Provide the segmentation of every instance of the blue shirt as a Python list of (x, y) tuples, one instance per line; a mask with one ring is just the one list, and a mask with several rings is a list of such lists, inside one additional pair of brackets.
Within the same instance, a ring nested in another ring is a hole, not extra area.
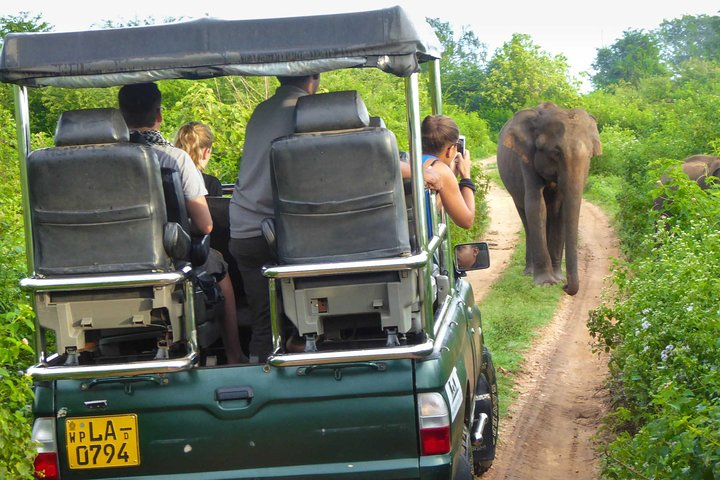
[[(433, 225), (431, 213), (430, 202), (431, 202), (430, 193), (429, 189), (426, 189), (425, 192), (426, 212), (426, 216), (428, 231), (428, 238), (432, 240), (433, 234)], [(426, 161), (433, 159), (433, 164), (438, 160), (439, 160), (436, 156), (428, 154), (423, 154), (422, 156), (423, 166)]]

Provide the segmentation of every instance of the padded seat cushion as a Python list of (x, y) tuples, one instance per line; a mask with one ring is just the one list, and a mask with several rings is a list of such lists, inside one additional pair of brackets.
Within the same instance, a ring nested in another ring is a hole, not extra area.
[(33, 233), (36, 274), (61, 275), (166, 270), (170, 268), (170, 261), (163, 247), (163, 228), (166, 221), (159, 165), (152, 150), (137, 145), (118, 143), (114, 144), (63, 147), (38, 150), (31, 153), (28, 158), (29, 195)]
[[(278, 259), (282, 263), (308, 263), (365, 260), (410, 254), (407, 216), (399, 163), (399, 155), (395, 135), (387, 129), (367, 127), (367, 110), (355, 92), (338, 92), (349, 95), (334, 96), (324, 101), (325, 94), (302, 97), (303, 105), (298, 102), (297, 120), (323, 117), (324, 121), (308, 122), (329, 131), (297, 133), (274, 141), (271, 150), (272, 184), (274, 196)], [(332, 123), (337, 109), (338, 124)]]

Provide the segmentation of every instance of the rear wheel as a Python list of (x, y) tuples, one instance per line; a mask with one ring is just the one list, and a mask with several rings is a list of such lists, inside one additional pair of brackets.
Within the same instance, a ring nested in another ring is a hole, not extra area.
[(471, 442), (471, 435), (470, 428), (465, 424), (463, 431), (462, 455), (460, 457), (457, 471), (454, 480), (474, 480), (475, 478), (473, 472), (474, 468), (473, 457), (473, 450)]
[(483, 346), (483, 362), (484, 368), (478, 381), (475, 400), (475, 411), (474, 426), (479, 420), (481, 413), (485, 413), (489, 417), (483, 429), (483, 440), (480, 446), (472, 446), (472, 458), (475, 475), (481, 475), (491, 467), (494, 459), (498, 436), (499, 420), (499, 410), (497, 380), (491, 354), (487, 348)]

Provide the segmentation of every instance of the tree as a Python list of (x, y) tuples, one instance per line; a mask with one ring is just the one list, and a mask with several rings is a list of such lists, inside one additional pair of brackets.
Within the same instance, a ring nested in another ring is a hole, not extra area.
[(706, 15), (692, 16), (686, 15), (680, 18), (663, 21), (656, 31), (659, 41), (663, 60), (674, 70), (684, 62), (692, 58), (714, 61), (720, 60), (720, 16), (710, 16)]
[(598, 49), (595, 61), (592, 66), (598, 73), (592, 77), (592, 83), (597, 88), (604, 88), (624, 81), (636, 86), (641, 78), (667, 74), (667, 69), (662, 62), (659, 43), (655, 35), (641, 30), (626, 30), (622, 37), (611, 46)]
[[(12, 15), (0, 17), (0, 50), (2, 47), (5, 36), (10, 33), (23, 32), (40, 32), (52, 30), (53, 26), (42, 20), (40, 15), (32, 17), (28, 12), (21, 12), (17, 15)], [(4, 108), (12, 112), (13, 99), (12, 86), (3, 83), (0, 87), (0, 108)]]
[(443, 22), (438, 19), (427, 19), (428, 23), (433, 27), (444, 48), (441, 66), (441, 73), (444, 97), (454, 104), (468, 110), (477, 110), (480, 103), (479, 93), (482, 87), (483, 69), (487, 62), (487, 46), (481, 42), (469, 27), (463, 27), (460, 36), (456, 39), (454, 31), (448, 22)]
[(29, 12), (21, 12), (17, 15), (12, 15), (0, 17), (0, 48), (2, 45), (2, 41), (8, 33), (21, 32), (43, 32), (52, 30), (55, 27), (42, 20), (41, 14), (30, 18)]
[(489, 121), (494, 131), (499, 131), (506, 120), (519, 110), (536, 105), (545, 101), (551, 101), (565, 107), (577, 106), (579, 99), (579, 82), (570, 76), (567, 60), (563, 55), (551, 55), (533, 43), (531, 37), (525, 34), (514, 34), (511, 39), (498, 49), (488, 65), (484, 78), (484, 84), (482, 92), (481, 116)]

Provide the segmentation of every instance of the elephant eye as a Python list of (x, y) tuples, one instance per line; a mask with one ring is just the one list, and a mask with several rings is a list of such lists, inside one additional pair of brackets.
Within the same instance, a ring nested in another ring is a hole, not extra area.
[(561, 159), (563, 158), (563, 152), (560, 146), (554, 146), (550, 151), (550, 153), (554, 158)]

